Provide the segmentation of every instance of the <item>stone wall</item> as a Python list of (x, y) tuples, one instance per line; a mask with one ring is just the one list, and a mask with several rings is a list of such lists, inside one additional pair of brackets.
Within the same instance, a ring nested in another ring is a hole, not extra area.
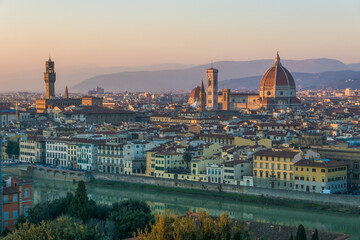
[(222, 185), (211, 183), (204, 183), (191, 181), (181, 180), (176, 181), (168, 179), (157, 178), (142, 176), (107, 174), (94, 172), (92, 175), (93, 179), (112, 181), (125, 182), (139, 184), (147, 184), (166, 187), (183, 188), (197, 190), (203, 190), (208, 191), (233, 193), (257, 196), (261, 196), (289, 200), (299, 200), (309, 202), (331, 205), (339, 205), (360, 208), (360, 197), (352, 196), (323, 194), (302, 192), (298, 191), (274, 189), (229, 185)]
[(31, 177), (43, 179), (57, 180), (60, 181), (79, 181), (81, 180), (87, 182), (90, 180), (89, 174), (84, 172), (74, 171), (56, 169), (48, 168), (41, 167), (29, 166), (26, 171), (21, 172), (19, 176), (27, 177)]
[(165, 187), (170, 187), (217, 192), (221, 192), (260, 196), (289, 200), (297, 200), (332, 205), (340, 205), (360, 208), (360, 197), (352, 196), (311, 193), (296, 191), (276, 189), (230, 185), (221, 185), (214, 183), (205, 183), (183, 180), (179, 180), (175, 181), (170, 179), (166, 179), (142, 176), (134, 175), (126, 175), (92, 172), (91, 173), (56, 169), (52, 169), (40, 167), (28, 166), (27, 169), (19, 169), (20, 176), (63, 181), (78, 181), (82, 180), (86, 182), (90, 181), (92, 179), (139, 184), (146, 184)]

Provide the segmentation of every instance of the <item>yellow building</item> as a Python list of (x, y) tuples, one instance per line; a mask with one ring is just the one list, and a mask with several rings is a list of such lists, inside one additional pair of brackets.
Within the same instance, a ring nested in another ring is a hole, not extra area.
[(146, 175), (149, 176), (154, 176), (155, 170), (155, 152), (153, 151), (147, 151), (146, 154)]
[(265, 150), (261, 150), (254, 154), (253, 155), (253, 168), (254, 186), (261, 187), (269, 188), (286, 189), (291, 190), (293, 189), (294, 171), (294, 164), (296, 161), (301, 159), (300, 153), (295, 151), (281, 151)]
[(325, 159), (321, 159), (311, 160), (302, 159), (294, 164), (295, 169), (294, 174), (294, 189), (299, 191), (314, 192), (333, 193), (342, 192), (346, 192), (347, 188), (347, 164), (343, 162)]
[(155, 162), (155, 167), (154, 176), (157, 177), (165, 177), (165, 173), (166, 173), (173, 170), (185, 170), (187, 166), (187, 165), (183, 160), (183, 155), (182, 153), (164, 152), (157, 152), (152, 154), (151, 158), (156, 161)]
[(68, 144), (67, 142), (67, 151), (68, 165), (73, 169), (77, 169), (77, 143), (73, 142), (69, 142)]

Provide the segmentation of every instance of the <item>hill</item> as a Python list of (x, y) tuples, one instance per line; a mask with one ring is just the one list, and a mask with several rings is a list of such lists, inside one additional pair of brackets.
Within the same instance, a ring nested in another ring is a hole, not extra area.
[[(296, 72), (292, 73), (293, 76), (296, 83), (297, 89), (324, 89), (328, 88), (339, 89), (351, 88), (354, 89), (359, 88), (360, 84), (360, 71), (328, 71), (330, 72), (314, 73), (300, 73)], [(247, 90), (257, 90), (262, 76), (258, 75), (260, 76), (255, 76), (236, 79), (232, 79), (219, 82), (219, 89), (228, 88), (232, 90), (246, 91)]]
[[(184, 69), (180, 69), (153, 71), (130, 71), (99, 75), (83, 81), (73, 86), (70, 90), (75, 91), (83, 92), (98, 86), (102, 86), (107, 91), (155, 91), (178, 90), (189, 90), (200, 84), (202, 78), (205, 78), (205, 72), (209, 65), (201, 65)], [(266, 60), (242, 61), (223, 61), (214, 63), (214, 67), (219, 69), (219, 81), (234, 79), (239, 79), (253, 76), (260, 76), (273, 64), (273, 60)], [(343, 71), (353, 69), (360, 71), (360, 64), (353, 64), (347, 65), (337, 60), (331, 59), (310, 59), (306, 60), (282, 60), (283, 65), (291, 72), (300, 72), (312, 74), (321, 72), (334, 71)], [(254, 77), (253, 78), (254, 84), (256, 82)]]

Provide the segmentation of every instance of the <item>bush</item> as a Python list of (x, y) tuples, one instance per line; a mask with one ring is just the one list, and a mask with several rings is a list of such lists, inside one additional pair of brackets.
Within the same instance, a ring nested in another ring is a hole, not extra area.
[(138, 229), (144, 229), (148, 223), (153, 221), (153, 216), (149, 207), (145, 202), (133, 200), (128, 200), (122, 202), (113, 204), (111, 213), (109, 219), (114, 222), (115, 228), (115, 236), (120, 239), (128, 238), (132, 236), (134, 232)]
[(36, 225), (41, 223), (42, 221), (53, 220), (62, 215), (66, 214), (68, 210), (70, 204), (74, 196), (70, 193), (68, 193), (66, 197), (57, 199), (50, 202), (46, 202), (38, 204), (35, 205), (34, 208), (30, 209), (27, 219), (30, 223), (36, 224)]

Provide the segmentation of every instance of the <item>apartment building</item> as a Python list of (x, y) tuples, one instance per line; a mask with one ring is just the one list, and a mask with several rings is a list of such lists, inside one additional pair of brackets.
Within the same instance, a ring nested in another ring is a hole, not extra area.
[(294, 190), (307, 192), (328, 193), (342, 193), (347, 191), (347, 165), (346, 163), (333, 160), (323, 159), (302, 159), (294, 164)]
[(301, 156), (300, 152), (290, 151), (261, 150), (253, 154), (253, 169), (254, 185), (258, 187), (284, 189), (293, 190), (294, 172), (294, 163), (300, 160)]

